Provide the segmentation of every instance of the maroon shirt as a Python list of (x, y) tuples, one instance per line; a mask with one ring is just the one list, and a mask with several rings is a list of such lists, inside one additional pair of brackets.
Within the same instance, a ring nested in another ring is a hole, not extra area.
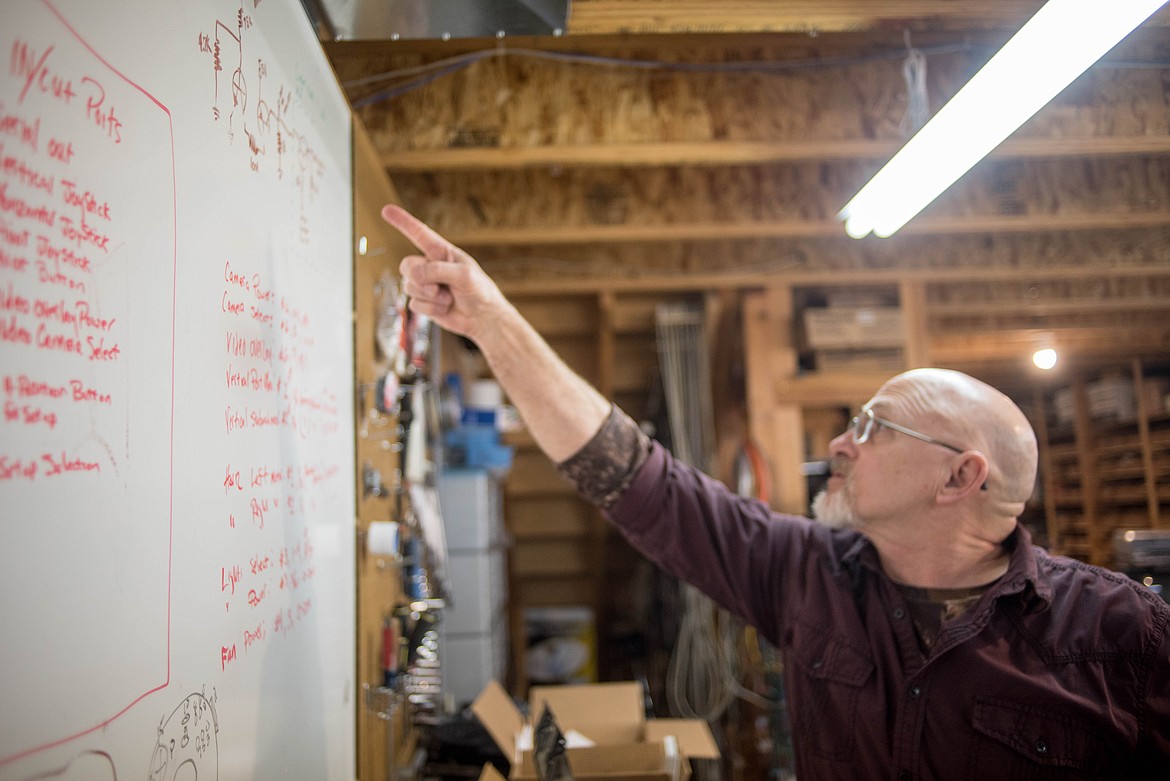
[(1011, 552), (1009, 570), (965, 614), (945, 621), (928, 656), (920, 648), (904, 596), (882, 570), (873, 545), (857, 531), (834, 531), (809, 519), (775, 514), (764, 503), (739, 497), (718, 482), (676, 460), (657, 443), (631, 457), (631, 434), (615, 436), (613, 417), (596, 440), (561, 468), (581, 486), (580, 462), (610, 461), (611, 475), (635, 467), (602, 501), (607, 516), (640, 552), (754, 626), (782, 651), (798, 779), (1035, 779), (1170, 778), (1170, 608), (1148, 590), (1123, 575), (1050, 554), (1033, 545), (1022, 525), (1003, 543)]

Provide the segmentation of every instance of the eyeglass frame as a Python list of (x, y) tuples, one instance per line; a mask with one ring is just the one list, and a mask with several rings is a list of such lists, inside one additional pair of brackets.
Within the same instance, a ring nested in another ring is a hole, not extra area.
[[(961, 454), (966, 450), (897, 424), (876, 415), (871, 407), (865, 407), (858, 415), (853, 417), (849, 424), (854, 444), (864, 444), (872, 435), (875, 425), (879, 425), (928, 443), (941, 446), (953, 452)], [(864, 415), (865, 433), (860, 435), (858, 434)]]
[[(850, 421), (849, 428), (853, 442), (858, 445), (866, 443), (871, 438), (875, 426), (883, 426), (893, 431), (907, 435), (927, 443), (937, 445), (958, 454), (966, 453), (966, 450), (892, 422), (876, 415), (871, 407), (865, 407)], [(864, 417), (865, 431), (864, 435), (859, 435), (859, 429)], [(987, 490), (988, 484), (984, 482), (980, 490)]]

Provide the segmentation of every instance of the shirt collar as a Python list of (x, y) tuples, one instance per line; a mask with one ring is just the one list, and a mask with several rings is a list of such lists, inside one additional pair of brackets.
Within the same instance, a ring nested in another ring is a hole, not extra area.
[(1036, 609), (1046, 608), (1052, 603), (1053, 589), (1050, 580), (1040, 572), (1037, 554), (1037, 548), (1033, 547), (1031, 534), (1026, 527), (1017, 522), (1016, 530), (1003, 541), (1004, 548), (1011, 552), (1008, 570), (997, 585), (997, 597), (1018, 594), (1025, 607), (1034, 598), (1040, 602)]
[[(1006, 573), (990, 588), (995, 598), (1017, 596), (1026, 609), (1033, 598), (1040, 600), (1037, 609), (1046, 608), (1052, 601), (1052, 586), (1048, 579), (1040, 574), (1036, 551), (1032, 544), (1031, 534), (1023, 525), (1017, 522), (1016, 529), (1000, 544), (1011, 553)], [(851, 530), (834, 534), (841, 565), (846, 569), (852, 569), (859, 564), (885, 577), (876, 550), (868, 538), (859, 532)]]

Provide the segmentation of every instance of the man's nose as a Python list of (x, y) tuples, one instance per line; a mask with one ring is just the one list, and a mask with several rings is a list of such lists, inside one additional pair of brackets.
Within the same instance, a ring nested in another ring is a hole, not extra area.
[(829, 444), (829, 454), (834, 457), (839, 456), (852, 457), (856, 454), (858, 445), (853, 441), (852, 430), (848, 429), (832, 439)]

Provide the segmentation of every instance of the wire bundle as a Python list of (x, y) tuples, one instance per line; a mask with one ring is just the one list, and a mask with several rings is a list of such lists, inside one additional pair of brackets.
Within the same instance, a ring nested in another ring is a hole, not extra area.
[[(738, 696), (765, 708), (771, 706), (768, 701), (738, 683), (737, 646), (741, 626), (709, 599), (691, 586), (681, 584), (682, 614), (678, 637), (667, 671), (667, 691), (672, 710), (680, 716), (716, 721)], [(710, 366), (702, 308), (685, 305), (660, 305), (656, 310), (656, 339), (675, 457), (707, 473), (715, 441), (713, 406), (710, 384)]]

